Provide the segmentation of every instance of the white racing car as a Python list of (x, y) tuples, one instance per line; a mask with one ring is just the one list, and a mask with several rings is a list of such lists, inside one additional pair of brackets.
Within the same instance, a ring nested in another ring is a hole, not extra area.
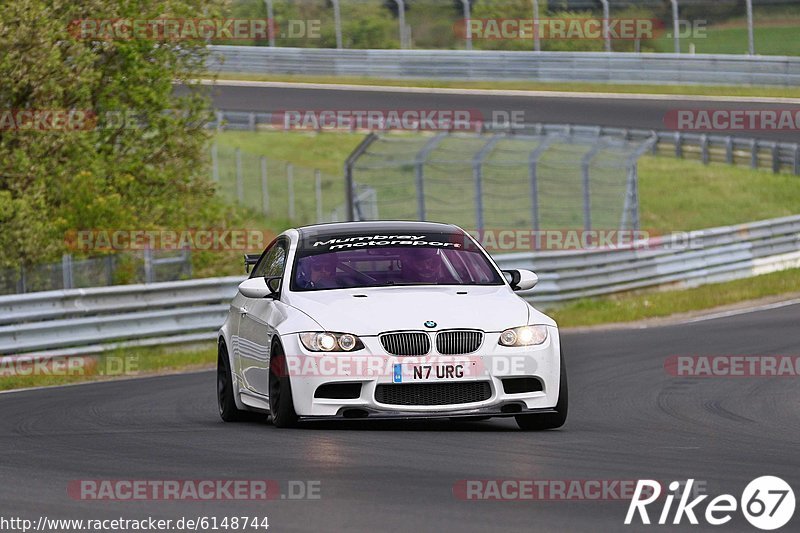
[(257, 259), (249, 255), (245, 262), (255, 267), (232, 301), (228, 317), (218, 334), (218, 409), (224, 421), (240, 420), (250, 411), (270, 414), (276, 427), (291, 427), (301, 420), (341, 418), (482, 418), (514, 416), (521, 429), (551, 429), (564, 425), (568, 404), (567, 381), (556, 323), (513, 292), (532, 288), (538, 280), (533, 272), (522, 270), (502, 271), (472, 237), (457, 226), (419, 222), (360, 222), (325, 224), (291, 229), (278, 236)]

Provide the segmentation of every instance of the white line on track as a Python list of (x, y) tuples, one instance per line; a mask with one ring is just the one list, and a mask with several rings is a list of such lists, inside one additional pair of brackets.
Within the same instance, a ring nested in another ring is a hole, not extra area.
[(378, 85), (339, 84), (234, 80), (212, 80), (202, 79), (198, 81), (204, 85), (210, 85), (234, 87), (278, 88), (325, 90), (335, 91), (405, 93), (454, 95), (503, 96), (550, 98), (605, 99), (659, 101), (663, 100), (729, 103), (755, 103), (800, 105), (800, 98), (776, 97), (756, 97), (655, 94), (642, 94), (587, 92), (508, 90), (482, 89), (410, 87)]

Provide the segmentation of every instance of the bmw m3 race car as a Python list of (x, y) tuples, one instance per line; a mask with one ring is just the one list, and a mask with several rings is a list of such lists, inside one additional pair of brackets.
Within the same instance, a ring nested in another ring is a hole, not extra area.
[(528, 270), (502, 270), (467, 232), (450, 224), (382, 221), (322, 224), (287, 230), (275, 239), (258, 258), (245, 259), (254, 267), (231, 302), (229, 314), (218, 335), (218, 408), (223, 421), (237, 421), (252, 412), (269, 413), (276, 427), (291, 427), (301, 420), (340, 418), (482, 418), (514, 416), (519, 427), (527, 430), (550, 429), (564, 425), (568, 406), (567, 378), (556, 323), (514, 293), (535, 287), (537, 276)]

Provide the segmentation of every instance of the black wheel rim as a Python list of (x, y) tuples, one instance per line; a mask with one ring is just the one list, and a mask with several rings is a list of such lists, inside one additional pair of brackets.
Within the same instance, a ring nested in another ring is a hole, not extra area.
[(269, 388), (269, 399), (270, 409), (271, 413), (274, 417), (278, 411), (280, 398), (280, 379), (273, 373), (275, 372), (270, 371)]
[(218, 406), (220, 413), (223, 413), (226, 394), (227, 384), (227, 374), (224, 368), (218, 368), (217, 377), (218, 399)]

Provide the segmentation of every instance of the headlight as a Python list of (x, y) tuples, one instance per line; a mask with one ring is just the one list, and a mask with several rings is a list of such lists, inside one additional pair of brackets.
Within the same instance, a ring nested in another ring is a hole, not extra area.
[(344, 333), (318, 332), (309, 332), (305, 333), (300, 333), (300, 340), (304, 347), (310, 351), (317, 352), (348, 352), (363, 349), (364, 345), (355, 335)]
[(525, 346), (542, 344), (547, 338), (547, 327), (539, 325), (537, 326), (525, 326), (508, 329), (502, 332), (498, 343), (504, 346)]

